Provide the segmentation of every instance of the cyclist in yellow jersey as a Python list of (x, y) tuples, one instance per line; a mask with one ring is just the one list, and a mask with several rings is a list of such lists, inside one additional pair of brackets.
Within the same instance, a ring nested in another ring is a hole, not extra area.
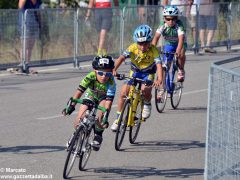
[[(135, 42), (128, 47), (121, 56), (117, 59), (115, 63), (115, 67), (113, 70), (113, 75), (117, 75), (117, 70), (122, 63), (126, 58), (130, 58), (131, 62), (131, 66), (130, 75), (132, 77), (136, 77), (145, 80), (149, 80), (155, 82), (152, 84), (159, 87), (162, 82), (162, 62), (159, 55), (158, 49), (153, 45), (151, 43), (153, 37), (152, 30), (148, 25), (140, 25), (134, 32), (133, 38)], [(141, 89), (144, 95), (144, 105), (143, 109), (142, 116), (145, 119), (149, 118), (151, 113), (151, 103), (152, 93), (151, 95), (152, 87), (142, 85)], [(121, 112), (124, 102), (124, 98), (126, 94), (128, 94), (131, 81), (126, 81), (123, 86), (118, 100), (117, 117), (111, 127), (111, 130), (116, 131), (117, 129), (117, 122)], [(157, 71), (157, 79), (154, 81), (154, 76)]]

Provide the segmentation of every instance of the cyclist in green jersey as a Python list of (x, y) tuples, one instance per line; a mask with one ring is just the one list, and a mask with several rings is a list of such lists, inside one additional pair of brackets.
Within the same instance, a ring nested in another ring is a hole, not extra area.
[[(93, 99), (99, 103), (99, 105), (104, 107), (108, 110), (108, 114), (109, 114), (115, 94), (116, 88), (116, 84), (114, 78), (112, 74), (112, 70), (114, 67), (114, 59), (110, 56), (98, 56), (93, 59), (92, 66), (94, 70), (88, 73), (81, 82), (77, 90), (73, 96), (74, 99), (80, 98), (83, 94), (85, 92), (84, 98)], [(102, 137), (103, 129), (109, 127), (108, 119), (102, 119), (103, 113), (99, 110), (98, 116), (98, 120), (101, 127), (95, 127), (95, 136), (93, 142), (94, 150), (99, 150), (100, 146), (102, 142)], [(84, 117), (87, 106), (85, 105), (80, 105), (79, 111), (77, 116), (74, 122), (74, 128), (77, 128), (82, 118)], [(76, 103), (72, 102), (69, 108), (62, 111), (63, 115), (70, 115), (75, 109)], [(67, 144), (68, 147), (71, 140), (72, 136)]]
[[(179, 67), (178, 74), (178, 80), (179, 82), (183, 82), (185, 78), (185, 73), (184, 68), (186, 56), (185, 57), (185, 52), (187, 47), (185, 29), (182, 22), (178, 19), (179, 11), (177, 7), (175, 6), (165, 6), (163, 11), (164, 21), (165, 22), (162, 22), (157, 30), (153, 39), (152, 42), (153, 46), (154, 44), (155, 46), (162, 35), (164, 39), (164, 43), (163, 50), (165, 52), (176, 53), (178, 57), (178, 63)], [(171, 60), (173, 56), (172, 57), (168, 57), (168, 60)], [(167, 57), (162, 57), (165, 58)]]

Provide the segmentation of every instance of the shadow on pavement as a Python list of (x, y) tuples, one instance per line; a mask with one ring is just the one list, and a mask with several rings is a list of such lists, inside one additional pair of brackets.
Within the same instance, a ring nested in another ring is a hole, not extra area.
[(149, 141), (141, 142), (131, 145), (130, 148), (127, 148), (123, 149), (123, 152), (158, 152), (171, 151), (175, 151), (186, 150), (196, 148), (205, 148), (205, 143), (198, 141), (194, 141), (188, 140), (190, 141), (184, 140), (171, 140), (167, 141)]
[(147, 179), (155, 178), (157, 179), (161, 179), (161, 177), (178, 178), (192, 178), (198, 176), (202, 176), (205, 170), (201, 169), (188, 168), (168, 169), (162, 170), (152, 167), (137, 167), (139, 166), (134, 167), (130, 167), (126, 166), (128, 167), (115, 167), (107, 168), (109, 167), (92, 169), (87, 170), (84, 174), (84, 176), (77, 176), (70, 178), (73, 179), (78, 179), (82, 178), (87, 177), (91, 178), (93, 175), (88, 176), (86, 172), (91, 172), (98, 173), (95, 175), (97, 179), (113, 179), (111, 180), (118, 179), (138, 179), (142, 178)]
[(0, 153), (7, 153), (24, 154), (37, 154), (53, 152), (60, 151), (62, 151), (66, 148), (63, 146), (21, 146), (5, 147), (1, 147), (0, 145)]

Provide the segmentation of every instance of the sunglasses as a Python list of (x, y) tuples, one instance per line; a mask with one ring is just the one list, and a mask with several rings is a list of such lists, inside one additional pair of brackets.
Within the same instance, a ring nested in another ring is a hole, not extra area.
[(100, 76), (111, 77), (112, 76), (112, 72), (109, 72), (97, 71), (97, 74)]
[(137, 42), (137, 44), (142, 46), (143, 45), (147, 45), (151, 43), (149, 42)]
[(174, 18), (166, 18), (165, 16), (165, 20), (168, 21), (176, 21), (178, 19)]

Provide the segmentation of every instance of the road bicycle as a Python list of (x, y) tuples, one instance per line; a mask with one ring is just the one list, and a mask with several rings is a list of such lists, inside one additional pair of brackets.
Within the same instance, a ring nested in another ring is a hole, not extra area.
[[(167, 100), (168, 97), (170, 97), (171, 101), (171, 105), (173, 109), (176, 109), (178, 106), (180, 102), (182, 94), (183, 84), (182, 82), (178, 82), (177, 79), (177, 75), (178, 65), (176, 53), (166, 52), (161, 52), (159, 53), (165, 55), (166, 58), (164, 59), (163, 68), (165, 76), (165, 85), (163, 89), (157, 88), (155, 88), (155, 102), (156, 108), (159, 113), (162, 113), (165, 107)], [(161, 98), (158, 97), (160, 93), (161, 97)]]
[(152, 85), (152, 81), (148, 80), (143, 80), (138, 78), (132, 77), (128, 77), (123, 74), (118, 74), (117, 77), (118, 80), (122, 80), (127, 79), (131, 82), (129, 91), (128, 95), (126, 95), (124, 104), (120, 115), (118, 121), (118, 127), (116, 131), (115, 142), (115, 150), (120, 151), (121, 146), (128, 126), (129, 128), (129, 143), (134, 144), (137, 138), (141, 125), (141, 124), (144, 120), (144, 118), (142, 118), (142, 112), (144, 103), (143, 100), (143, 95), (141, 91), (141, 85), (143, 84), (147, 86), (151, 86)]
[(98, 102), (89, 98), (79, 99), (74, 99), (72, 97), (68, 103), (67, 107), (68, 109), (72, 102), (83, 104), (87, 106), (87, 110), (85, 111), (85, 115), (81, 120), (78, 126), (78, 127), (74, 133), (74, 135), (70, 142), (70, 144), (67, 150), (68, 154), (65, 163), (63, 173), (63, 178), (67, 179), (71, 171), (75, 161), (78, 156), (79, 159), (79, 170), (81, 171), (85, 170), (88, 161), (91, 154), (94, 135), (94, 128), (97, 124), (99, 128), (98, 118), (96, 116), (97, 111), (99, 110), (103, 112), (104, 113), (103, 118), (104, 119), (107, 115), (108, 112), (106, 108), (103, 107), (98, 105)]

